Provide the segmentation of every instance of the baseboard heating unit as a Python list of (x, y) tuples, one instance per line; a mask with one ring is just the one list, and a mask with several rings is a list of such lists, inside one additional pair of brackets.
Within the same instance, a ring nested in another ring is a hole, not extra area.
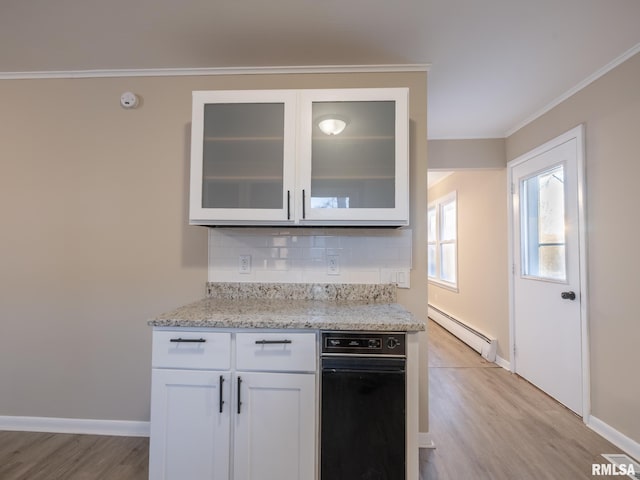
[(495, 363), (496, 357), (497, 340), (475, 329), (462, 321), (435, 307), (429, 303), (428, 308), (428, 317), (440, 325), (479, 353), (487, 360)]

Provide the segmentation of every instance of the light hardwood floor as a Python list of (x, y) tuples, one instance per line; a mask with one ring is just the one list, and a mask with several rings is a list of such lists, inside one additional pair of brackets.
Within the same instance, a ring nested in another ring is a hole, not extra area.
[(0, 432), (0, 480), (146, 480), (148, 476), (148, 438), (61, 434), (22, 432)]
[[(620, 452), (617, 448), (587, 428), (578, 417), (522, 379), (485, 360), (472, 350), (436, 324), (429, 321), (430, 433), (437, 449), (421, 452), (421, 480), (563, 480), (605, 478), (591, 476), (591, 463), (607, 463), (599, 454)], [(148, 438), (138, 438), (16, 432), (0, 432), (0, 480), (148, 480)]]
[(421, 453), (421, 480), (451, 480), (470, 479), (493, 480), (577, 480), (609, 477), (591, 475), (591, 464), (609, 463), (599, 454), (621, 452), (616, 447), (586, 427), (580, 418), (557, 402), (518, 376), (488, 362), (433, 321), (429, 321), (429, 416), (430, 434), (437, 448)]

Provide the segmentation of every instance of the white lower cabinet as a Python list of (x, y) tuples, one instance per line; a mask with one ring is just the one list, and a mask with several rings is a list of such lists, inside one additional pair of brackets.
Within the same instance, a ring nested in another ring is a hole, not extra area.
[(241, 381), (239, 389), (241, 396), (240, 413), (235, 416), (234, 467), (234, 480), (306, 480), (315, 478), (315, 376), (311, 374), (269, 373), (239, 373), (237, 378)]
[[(230, 403), (230, 372), (224, 372), (153, 369), (152, 376), (153, 389), (151, 415), (149, 480), (170, 480), (187, 479), (228, 480), (230, 469), (230, 428), (231, 424)], [(222, 385), (222, 408), (220, 406)]]
[[(190, 331), (190, 338), (177, 331), (169, 334), (165, 330), (154, 332), (154, 356), (152, 374), (151, 422), (149, 480), (313, 480), (316, 476), (316, 364), (315, 333), (237, 333), (233, 335), (221, 333), (212, 338)], [(189, 364), (192, 368), (172, 368), (166, 352), (181, 366)], [(214, 358), (207, 350), (226, 352), (214, 361), (203, 359)]]

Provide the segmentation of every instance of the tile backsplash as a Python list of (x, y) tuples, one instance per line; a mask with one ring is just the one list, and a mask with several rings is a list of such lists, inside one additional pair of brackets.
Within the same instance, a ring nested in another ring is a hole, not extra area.
[[(265, 282), (288, 283), (397, 283), (399, 287), (408, 287), (409, 275), (412, 263), (412, 233), (411, 229), (325, 228), (305, 228), (285, 229), (273, 228), (209, 228), (209, 282)], [(241, 273), (241, 255), (243, 266), (245, 271)]]

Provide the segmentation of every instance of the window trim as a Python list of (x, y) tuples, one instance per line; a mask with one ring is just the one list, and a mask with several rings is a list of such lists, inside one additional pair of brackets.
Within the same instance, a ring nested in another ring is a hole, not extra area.
[[(429, 258), (427, 265), (427, 274), (428, 282), (438, 286), (459, 293), (458, 243), (458, 209), (457, 190), (453, 191), (438, 198), (428, 204), (427, 213), (427, 228), (429, 228), (429, 216), (434, 209), (436, 214), (435, 223), (436, 228), (435, 235), (435, 241), (430, 241), (427, 234), (427, 255), (430, 246), (434, 246), (436, 254), (435, 264), (436, 276), (429, 275)], [(446, 281), (441, 278), (441, 247), (446, 244), (454, 244), (455, 266), (455, 282)], [(455, 218), (454, 222), (455, 230), (455, 239), (442, 240), (441, 236), (442, 224), (442, 211), (444, 206), (455, 202)]]

